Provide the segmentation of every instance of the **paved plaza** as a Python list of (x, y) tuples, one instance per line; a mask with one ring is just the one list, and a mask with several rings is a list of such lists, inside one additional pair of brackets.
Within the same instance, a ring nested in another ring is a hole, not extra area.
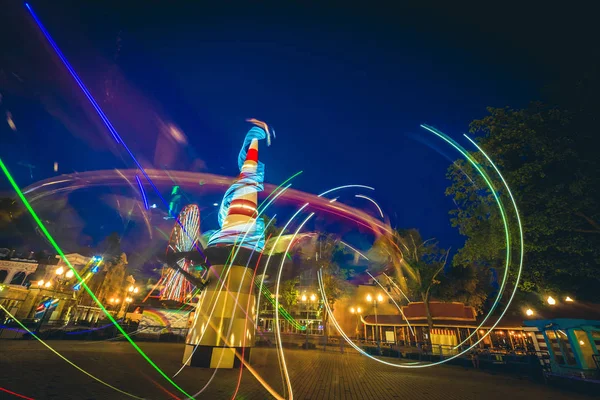
[[(459, 399), (545, 399), (589, 399), (590, 397), (564, 391), (527, 380), (454, 366), (443, 366), (421, 369), (402, 369), (386, 366), (354, 353), (324, 352), (317, 350), (286, 350), (286, 361), (290, 372), (294, 398), (303, 400), (332, 399), (436, 399), (444, 400)], [(62, 360), (37, 341), (0, 341), (0, 387), (4, 388), (37, 400), (48, 399), (126, 399), (130, 398), (98, 383)], [(48, 341), (57, 351), (85, 370), (108, 383), (137, 396), (149, 399), (169, 399), (180, 398), (180, 394), (145, 361), (128, 343), (107, 341), (100, 342)], [(211, 381), (213, 370), (186, 367), (174, 380), (191, 395), (205, 389), (197, 398), (202, 399), (231, 399), (238, 381), (239, 370), (218, 370)], [(160, 367), (168, 376), (173, 376), (180, 367), (184, 345), (142, 342), (140, 346)], [(275, 349), (258, 348), (253, 351), (251, 362), (258, 372), (278, 393), (283, 394), (282, 377), (278, 368), (278, 358)], [(266, 399), (273, 398), (249, 371), (244, 370), (236, 399)], [(0, 399), (15, 399), (19, 398), (0, 391)]]

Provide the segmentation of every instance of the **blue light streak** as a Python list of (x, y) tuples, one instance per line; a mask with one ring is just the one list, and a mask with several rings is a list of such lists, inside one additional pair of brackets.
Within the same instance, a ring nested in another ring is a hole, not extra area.
[(141, 181), (138, 175), (135, 176), (137, 182), (143, 199), (144, 205), (146, 210), (149, 210), (149, 207), (146, 195)]

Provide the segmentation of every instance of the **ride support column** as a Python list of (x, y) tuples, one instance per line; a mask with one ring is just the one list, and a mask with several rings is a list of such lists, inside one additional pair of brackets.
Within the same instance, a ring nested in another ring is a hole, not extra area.
[(183, 359), (184, 364), (188, 366), (211, 368), (235, 368), (240, 366), (242, 357), (249, 362), (251, 349), (254, 344), (255, 336), (256, 300), (253, 291), (253, 269), (238, 265), (227, 266), (219, 265), (210, 267), (208, 276), (209, 282), (198, 302), (193, 322), (187, 336)]

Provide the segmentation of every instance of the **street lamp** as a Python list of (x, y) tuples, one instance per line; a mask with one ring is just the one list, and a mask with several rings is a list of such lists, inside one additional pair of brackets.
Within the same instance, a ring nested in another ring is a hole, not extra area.
[(371, 294), (368, 294), (366, 298), (366, 299), (370, 304), (372, 301), (375, 313), (375, 338), (376, 336), (378, 354), (381, 354), (381, 339), (378, 330), (378, 322), (377, 307), (379, 302), (380, 304), (383, 300), (383, 296), (380, 294), (378, 294), (376, 299), (371, 296)]
[(350, 311), (353, 315), (356, 314), (356, 323), (355, 327), (356, 339), (359, 340), (359, 330), (358, 328), (360, 315), (362, 311), (361, 307), (352, 307), (351, 306)]
[[(315, 294), (311, 294), (308, 298), (305, 293), (301, 296), (301, 300), (304, 304), (305, 302), (306, 312), (305, 334), (305, 349), (309, 350), (308, 349), (308, 345), (309, 325), (310, 323), (309, 318), (309, 311), (310, 313), (309, 307), (316, 299), (317, 298)], [(307, 305), (306, 303), (308, 299), (309, 300), (310, 298), (310, 300)]]
[(126, 297), (125, 301), (127, 304), (125, 311), (125, 317), (126, 317), (130, 305), (133, 300), (131, 297)]

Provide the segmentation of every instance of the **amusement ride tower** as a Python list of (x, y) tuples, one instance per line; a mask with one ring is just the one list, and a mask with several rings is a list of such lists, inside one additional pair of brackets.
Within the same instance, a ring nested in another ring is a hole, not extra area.
[(210, 236), (206, 250), (210, 264), (205, 287), (198, 302), (193, 322), (187, 336), (183, 362), (190, 366), (214, 368), (231, 368), (239, 366), (242, 358), (248, 360), (254, 341), (254, 321), (256, 317), (256, 301), (253, 289), (254, 270), (257, 257), (264, 249), (264, 221), (258, 217), (257, 206), (257, 192), (263, 190), (264, 172), (264, 165), (258, 161), (258, 140), (269, 139), (268, 127), (263, 123), (253, 120), (256, 125), (247, 134), (239, 156), (240, 176), (226, 192), (219, 211), (219, 223), (221, 228)]

